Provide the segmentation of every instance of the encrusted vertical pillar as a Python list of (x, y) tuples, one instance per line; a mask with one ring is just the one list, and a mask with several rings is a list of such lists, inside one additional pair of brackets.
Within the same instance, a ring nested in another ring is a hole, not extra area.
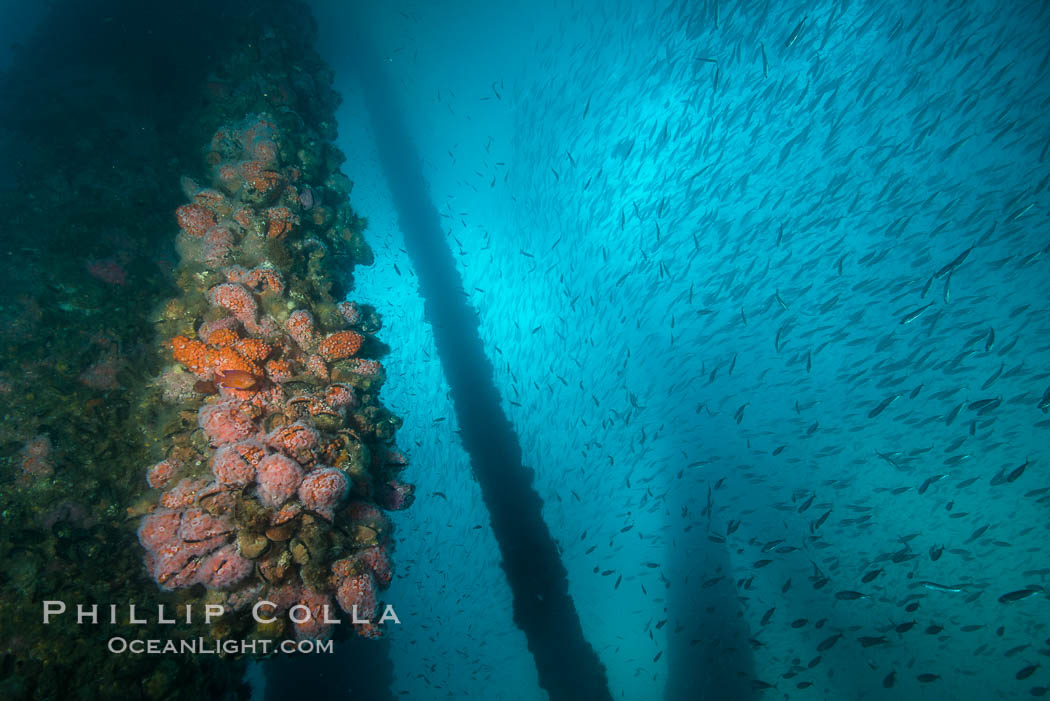
[[(385, 512), (410, 505), (413, 487), (396, 479), (408, 462), (393, 442), (400, 420), (381, 406), (378, 394), (384, 380), (378, 316), (366, 305), (342, 300), (336, 278), (372, 256), (361, 236), (363, 224), (347, 203), (351, 183), (337, 169), (343, 157), (331, 142), (331, 100), (312, 74), (265, 61), (266, 43), (282, 41), (275, 32), (263, 32), (260, 61), (236, 55), (209, 79), (204, 95), (225, 118), (202, 146), (201, 170), (180, 180), (187, 202), (172, 212), (179, 258), (176, 276), (179, 293), (158, 312), (157, 329), (168, 363), (155, 382), (150, 401), (157, 414), (169, 413), (163, 436), (153, 442), (157, 459), (143, 477), (154, 492), (138, 507), (143, 513), (138, 535), (148, 572), (162, 589), (181, 590), (180, 605), (222, 604), (228, 613), (212, 632), (218, 637), (238, 636), (320, 638), (329, 636), (340, 609), (355, 621), (356, 632), (368, 637), (380, 634), (380, 594), (391, 582), (391, 523)], [(251, 610), (264, 600), (263, 622)]]

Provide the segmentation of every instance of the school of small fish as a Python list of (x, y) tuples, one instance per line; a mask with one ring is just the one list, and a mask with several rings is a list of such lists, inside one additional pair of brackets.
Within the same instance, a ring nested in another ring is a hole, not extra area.
[[(1050, 687), (1050, 552), (1046, 547), (1050, 489), (1050, 4), (995, 2), (614, 2), (539, 8), (504, 57), (473, 63), (453, 88), (428, 59), (452, 48), (421, 36), (423, 26), (441, 26), (440, 9), (392, 13), (391, 68), (430, 126), (418, 145), (505, 402), (561, 550), (585, 633), (605, 664), (615, 698), (659, 698), (680, 665), (729, 669), (755, 698), (1041, 698)], [(381, 264), (358, 283), (396, 302), (382, 310), (392, 353), (386, 394), (405, 422), (419, 498), (399, 533), (398, 613), (406, 623), (390, 642), (407, 693), (541, 699), (523, 637), (512, 627), (510, 599), (468, 461), (457, 443), (455, 418), (412, 273), (366, 151), (359, 170), (343, 167), (361, 186)], [(368, 138), (343, 122), (359, 152)]]

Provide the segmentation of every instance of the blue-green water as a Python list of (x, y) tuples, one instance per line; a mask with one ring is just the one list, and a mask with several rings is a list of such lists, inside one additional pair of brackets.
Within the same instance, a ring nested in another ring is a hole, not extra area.
[[(346, 47), (347, 22), (364, 22), (400, 103), (495, 372), (504, 410), (516, 430), (552, 535), (558, 541), (585, 636), (603, 661), (614, 698), (1025, 698), (1046, 693), (1046, 638), (1047, 414), (1039, 406), (1049, 385), (1047, 328), (1050, 153), (1050, 15), (1043, 3), (855, 3), (463, 3), (372, 8), (352, 18), (338, 2), (317, 7), (325, 54), (345, 99), (338, 121), (356, 208), (368, 217), (377, 266), (358, 273), (357, 295), (380, 302), (391, 354), (385, 401), (407, 418), (400, 442), (411, 452), (419, 500), (399, 521), (398, 578), (389, 593), (405, 623), (390, 639), (396, 686), (410, 697), (543, 699), (526, 639), (511, 621), (511, 599), (486, 510), (463, 449), (441, 366)], [(1025, 588), (1034, 593), (1004, 604), (999, 597)]]

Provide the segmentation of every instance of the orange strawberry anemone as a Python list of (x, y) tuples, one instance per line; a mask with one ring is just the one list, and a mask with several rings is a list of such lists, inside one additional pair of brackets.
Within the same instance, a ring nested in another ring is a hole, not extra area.
[(231, 346), (239, 340), (240, 338), (236, 331), (230, 328), (219, 328), (209, 334), (206, 340), (208, 345), (216, 347), (224, 347)]
[(253, 338), (243, 338), (236, 341), (233, 346), (236, 351), (242, 356), (247, 359), (256, 362), (262, 362), (269, 356), (272, 351), (271, 346), (261, 339)]
[(221, 379), (228, 374), (232, 377), (238, 377), (237, 388), (247, 390), (245, 374), (260, 380), (265, 377), (264, 371), (257, 363), (262, 363), (272, 352), (272, 347), (264, 341), (254, 338), (241, 338), (233, 329), (221, 328), (210, 333), (206, 343), (183, 336), (178, 336), (172, 339), (173, 358), (203, 380)]
[(363, 336), (352, 331), (342, 331), (330, 335), (321, 342), (319, 349), (320, 354), (328, 361), (334, 361), (349, 358), (358, 352), (363, 342)]
[(213, 213), (200, 204), (193, 203), (181, 206), (176, 210), (176, 216), (180, 227), (188, 234), (195, 237), (202, 237), (216, 222)]
[(200, 341), (181, 336), (177, 336), (172, 339), (173, 356), (175, 360), (182, 364), (194, 374), (203, 377), (208, 374), (208, 348)]

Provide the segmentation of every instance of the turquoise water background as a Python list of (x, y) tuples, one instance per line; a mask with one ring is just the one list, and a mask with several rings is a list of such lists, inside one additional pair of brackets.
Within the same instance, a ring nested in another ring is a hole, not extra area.
[(384, 400), (407, 420), (399, 441), (411, 455), (419, 499), (399, 517), (398, 578), (388, 594), (404, 623), (391, 638), (399, 688), (412, 697), (543, 698), (523, 636), (511, 622), (510, 599), (484, 507), (458, 438), (455, 417), (352, 71), (342, 60), (347, 22), (366, 22), (412, 130), (503, 396), (562, 553), (585, 634), (605, 664), (614, 698), (660, 699), (682, 665), (723, 671), (729, 685), (738, 673), (749, 692), (793, 698), (1024, 698), (1046, 690), (1050, 669), (1014, 678), (1046, 655), (1046, 593), (1003, 604), (999, 596), (1047, 582), (1048, 417), (1038, 406), (1048, 388), (1050, 13), (1045, 3), (854, 3), (444, 3), (374, 7), (354, 17), (340, 2), (317, 6), (324, 55), (346, 100), (338, 116), (355, 208), (368, 218), (377, 265), (357, 272), (360, 297), (379, 302), (391, 354)]

